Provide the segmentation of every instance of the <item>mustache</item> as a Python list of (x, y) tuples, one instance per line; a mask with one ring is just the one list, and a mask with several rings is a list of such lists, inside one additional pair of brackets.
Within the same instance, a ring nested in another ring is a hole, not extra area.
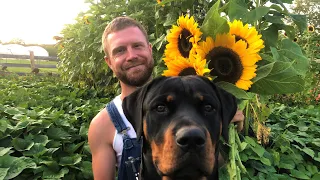
[(124, 63), (123, 69), (126, 70), (136, 66), (144, 64), (144, 63), (141, 62), (136, 60), (137, 61), (132, 61), (125, 64)]

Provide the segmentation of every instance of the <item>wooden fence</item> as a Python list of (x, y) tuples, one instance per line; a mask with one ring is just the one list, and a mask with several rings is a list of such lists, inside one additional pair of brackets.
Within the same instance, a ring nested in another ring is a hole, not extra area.
[(59, 60), (59, 58), (58, 57), (46, 56), (34, 56), (34, 55), (33, 51), (30, 51), (30, 55), (18, 55), (4, 54), (0, 54), (0, 59), (8, 58), (11, 59), (30, 59), (30, 64), (24, 64), (6, 63), (0, 63), (0, 66), (1, 64), (3, 68), (4, 66), (11, 67), (30, 67), (32, 70), (36, 68), (56, 68), (56, 65), (45, 65), (37, 64), (36, 65), (35, 60), (43, 60), (54, 61), (58, 62)]

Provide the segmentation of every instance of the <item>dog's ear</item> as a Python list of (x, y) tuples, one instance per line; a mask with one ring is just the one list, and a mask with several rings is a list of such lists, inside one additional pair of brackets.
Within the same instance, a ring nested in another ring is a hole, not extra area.
[(227, 141), (229, 140), (228, 132), (230, 121), (232, 120), (236, 113), (237, 109), (237, 104), (236, 97), (230, 93), (221, 88), (217, 86), (212, 82), (212, 83), (216, 88), (217, 94), (219, 98), (221, 107), (222, 119), (222, 134), (223, 138)]
[(222, 135), (225, 140), (228, 141), (229, 137), (228, 134), (228, 130), (231, 119), (232, 120), (236, 113), (237, 109), (237, 101), (235, 96), (230, 93), (219, 87), (212, 81), (208, 80), (211, 85), (216, 92), (217, 95), (219, 99), (221, 107), (222, 123)]
[(124, 98), (122, 105), (124, 113), (129, 122), (131, 123), (137, 134), (137, 138), (141, 137), (143, 129), (142, 125), (143, 121), (143, 108), (144, 100), (148, 91), (151, 87), (152, 85), (157, 84), (160, 80), (164, 78), (165, 77), (159, 77), (139, 88), (134, 92), (128, 96)]

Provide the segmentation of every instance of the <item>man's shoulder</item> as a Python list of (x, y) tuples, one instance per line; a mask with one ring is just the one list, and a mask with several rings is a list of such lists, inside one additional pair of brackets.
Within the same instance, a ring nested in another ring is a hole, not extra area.
[(99, 124), (99, 126), (104, 125), (104, 124), (108, 125), (111, 120), (109, 115), (106, 109), (104, 108), (100, 110), (92, 120), (90, 124), (90, 125)]
[(99, 137), (106, 137), (106, 135), (108, 140), (109, 134), (110, 136), (110, 140), (112, 140), (114, 135), (115, 129), (113, 122), (112, 122), (108, 113), (106, 109), (105, 108), (101, 110), (100, 111), (92, 120), (89, 127), (89, 133), (95, 136)]

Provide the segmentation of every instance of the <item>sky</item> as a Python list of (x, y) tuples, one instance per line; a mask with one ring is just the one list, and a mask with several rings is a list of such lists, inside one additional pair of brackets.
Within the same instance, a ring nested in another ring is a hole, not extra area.
[(59, 35), (65, 24), (72, 24), (76, 21), (74, 20), (81, 11), (85, 11), (89, 9), (90, 4), (85, 3), (85, 0), (0, 0), (0, 40), (4, 43), (16, 38), (22, 39), (27, 44), (55, 44), (56, 42), (53, 38), (53, 36)]

